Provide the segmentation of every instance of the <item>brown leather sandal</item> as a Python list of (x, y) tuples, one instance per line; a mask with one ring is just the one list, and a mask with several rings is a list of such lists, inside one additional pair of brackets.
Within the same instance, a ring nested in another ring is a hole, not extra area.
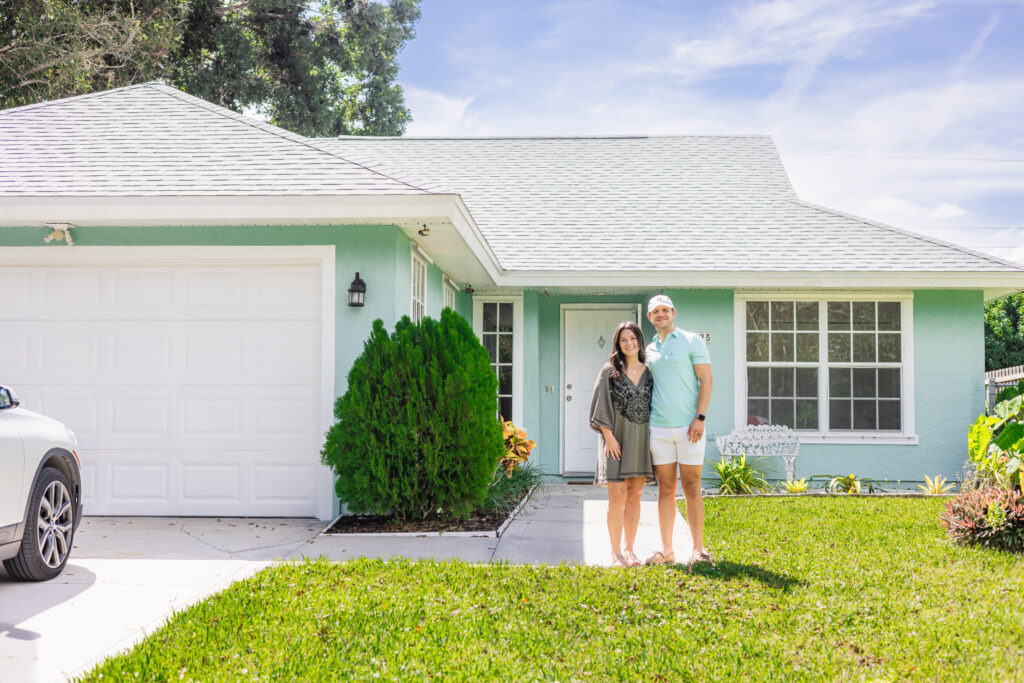
[(637, 557), (633, 551), (626, 551), (624, 554), (628, 567), (632, 567), (641, 566), (642, 564), (641, 560)]
[(652, 555), (645, 560), (644, 565), (654, 565), (675, 564), (675, 560), (674, 553), (670, 553), (667, 555), (660, 551), (655, 551)]
[(623, 554), (613, 554), (613, 558), (612, 567), (628, 567), (627, 561)]

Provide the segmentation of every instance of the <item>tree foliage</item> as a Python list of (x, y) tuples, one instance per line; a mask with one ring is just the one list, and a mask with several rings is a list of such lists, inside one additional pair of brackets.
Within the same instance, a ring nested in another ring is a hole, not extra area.
[(1024, 364), (1024, 329), (1021, 324), (1024, 317), (1024, 292), (1006, 296), (986, 304), (984, 318), (985, 342), (985, 365), (987, 371)]
[(161, 79), (194, 95), (237, 111), (258, 112), (274, 124), (307, 136), (354, 134), (401, 135), (410, 118), (401, 89), (396, 83), (398, 53), (413, 34), (420, 13), (418, 0), (134, 0), (0, 0), (0, 106), (9, 107)]
[(336, 492), (353, 512), (391, 513), (400, 519), (423, 518), (434, 515), (465, 516), (483, 502), (499, 461), (505, 452), (502, 426), (496, 418), (497, 380), (487, 353), (463, 318), (449, 309), (444, 309), (440, 322), (427, 318), (415, 325), (405, 316), (389, 336), (381, 320), (376, 320), (363, 352), (350, 369), (346, 394), (335, 402), (336, 424), (328, 431), (321, 457), (337, 474)]

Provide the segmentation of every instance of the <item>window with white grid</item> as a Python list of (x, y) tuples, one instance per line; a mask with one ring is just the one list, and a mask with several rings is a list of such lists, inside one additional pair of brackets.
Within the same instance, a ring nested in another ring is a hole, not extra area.
[(427, 294), (427, 263), (417, 255), (413, 254), (412, 259), (411, 288), (411, 318), (413, 322), (419, 322), (426, 316)]
[(905, 385), (910, 344), (906, 344), (909, 300), (856, 300), (852, 298), (830, 297), (812, 300), (754, 299), (743, 301), (746, 423), (751, 424), (774, 424), (823, 435), (862, 434), (902, 434), (907, 432), (906, 404), (911, 387)]
[(444, 299), (443, 306), (446, 308), (455, 309), (455, 299), (456, 291), (454, 287), (450, 282), (446, 281), (443, 287), (443, 295)]

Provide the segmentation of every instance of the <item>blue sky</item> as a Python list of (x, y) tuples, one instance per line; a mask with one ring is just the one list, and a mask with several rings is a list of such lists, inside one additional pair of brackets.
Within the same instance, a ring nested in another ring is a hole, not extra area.
[(772, 134), (798, 194), (807, 200), (1024, 262), (1024, 2), (871, 1), (677, 2), (666, 0), (612, 0), (570, 1), (424, 0), (416, 37), (401, 54), (400, 80), (414, 118), (407, 135)]

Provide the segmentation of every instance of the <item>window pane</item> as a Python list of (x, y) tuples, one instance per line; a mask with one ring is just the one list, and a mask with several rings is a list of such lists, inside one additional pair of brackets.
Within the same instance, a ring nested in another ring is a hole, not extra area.
[(747, 360), (753, 362), (767, 362), (769, 359), (769, 333), (747, 333)]
[(499, 408), (499, 415), (503, 417), (506, 420), (512, 420), (512, 401), (511, 397), (506, 396), (498, 398)]
[(773, 398), (786, 397), (793, 397), (794, 393), (793, 368), (771, 368), (771, 395)]
[(512, 394), (512, 367), (508, 365), (498, 365), (498, 372), (499, 385), (498, 394)]
[(497, 303), (483, 303), (483, 332), (493, 332), (497, 330)]
[(513, 335), (509, 334), (498, 335), (498, 361), (502, 363), (512, 363), (513, 355)]
[(886, 334), (880, 333), (878, 336), (878, 358), (879, 362), (899, 362), (901, 359), (900, 338), (902, 337), (898, 334)]
[(747, 423), (753, 425), (770, 424), (769, 415), (769, 403), (768, 399), (752, 399), (748, 401), (748, 416)]
[(828, 326), (828, 330), (850, 330), (850, 302), (829, 302), (827, 306)]
[(771, 328), (773, 331), (778, 330), (792, 330), (794, 327), (794, 302), (775, 301), (771, 303)]
[(784, 425), (794, 429), (794, 401), (791, 399), (773, 399), (771, 402), (771, 424), (778, 425)]
[(483, 333), (483, 344), (488, 352), (491, 362), (494, 363), (497, 361), (497, 335), (493, 334)]
[(833, 368), (829, 370), (829, 393), (830, 397), (841, 398), (847, 398), (851, 396), (850, 386), (851, 388), (850, 370), (845, 368)]
[(851, 428), (851, 401), (847, 400), (830, 400), (829, 405), (829, 428), (832, 430), (843, 430)]
[(777, 333), (773, 332), (771, 335), (771, 358), (772, 362), (792, 362), (794, 358), (794, 337), (793, 333)]
[(747, 368), (748, 392), (748, 396), (753, 397), (769, 397), (769, 368)]
[(882, 398), (900, 398), (900, 370), (897, 368), (883, 368), (878, 370), (878, 396)]
[(818, 394), (817, 368), (796, 368), (796, 396), (808, 398), (816, 398)]
[(498, 320), (498, 330), (502, 332), (513, 332), (513, 303), (500, 303), (500, 314)]
[(830, 333), (828, 336), (828, 360), (831, 362), (850, 362), (850, 335), (847, 333)]
[(819, 337), (817, 333), (807, 334), (809, 333), (798, 333), (796, 336), (796, 358), (798, 362), (818, 362), (818, 343)]
[(875, 333), (863, 333), (859, 334), (855, 333), (853, 336), (853, 362), (875, 362), (876, 358), (875, 353)]
[(747, 330), (768, 330), (768, 315), (769, 305), (767, 301), (747, 302)]
[(819, 306), (817, 302), (798, 302), (796, 305), (796, 325), (798, 330), (818, 330), (818, 320)]
[(861, 401), (854, 401), (853, 412), (853, 426), (855, 430), (877, 430), (876, 409), (877, 403), (873, 400), (863, 400)]
[(878, 402), (879, 430), (901, 430), (900, 400), (882, 400)]
[(853, 330), (875, 330), (875, 302), (853, 302)]
[(852, 370), (853, 380), (853, 396), (856, 398), (873, 398), (877, 396), (875, 382), (875, 369), (861, 368), (856, 368)]
[(796, 429), (805, 429), (818, 430), (818, 417), (817, 400), (797, 400), (796, 405)]
[(899, 302), (878, 302), (878, 329), (881, 331), (899, 331), (901, 328), (901, 310)]

